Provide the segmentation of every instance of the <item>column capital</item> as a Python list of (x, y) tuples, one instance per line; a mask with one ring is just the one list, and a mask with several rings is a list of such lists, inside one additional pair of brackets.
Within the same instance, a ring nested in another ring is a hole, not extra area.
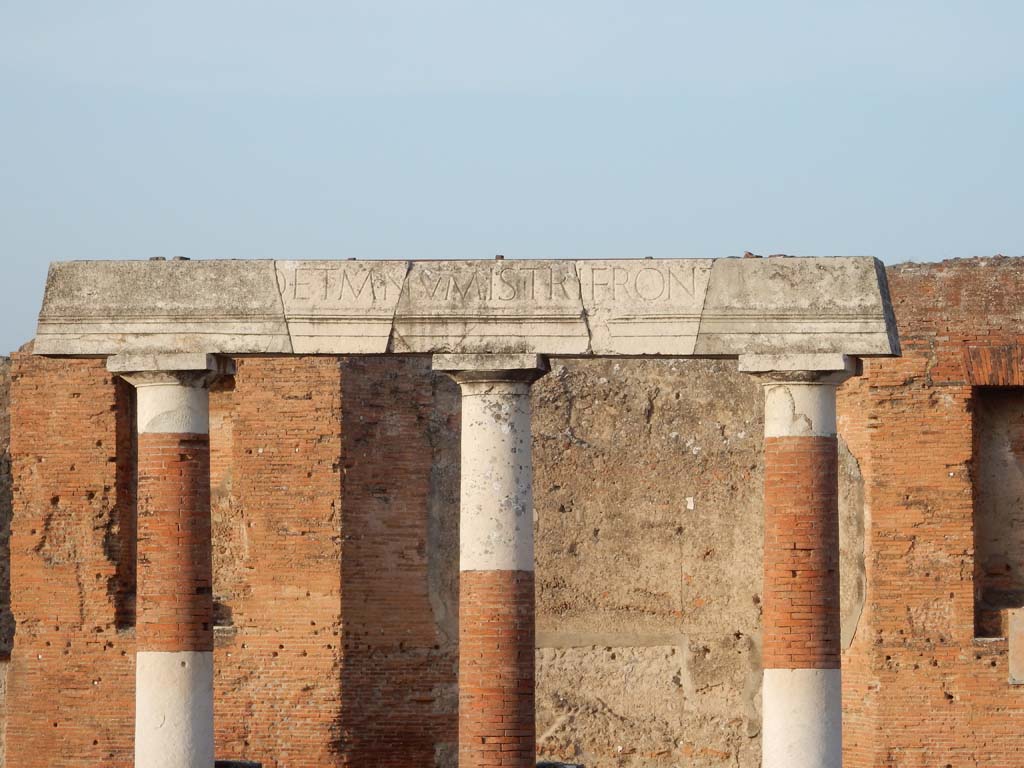
[(230, 359), (203, 353), (136, 354), (127, 353), (107, 358), (107, 370), (123, 378), (134, 387), (137, 393), (136, 414), (138, 434), (169, 433), (209, 434), (209, 386), (220, 377), (234, 373), (234, 363)]
[(135, 387), (151, 385), (175, 385), (191, 387), (207, 387), (220, 377), (233, 375), (235, 371), (234, 361), (219, 355), (200, 353), (121, 353), (107, 358), (107, 370), (123, 378)]
[(432, 357), (432, 369), (448, 374), (460, 384), (475, 383), (516, 383), (531, 384), (549, 371), (549, 364), (546, 356), (535, 354), (437, 354)]
[(861, 360), (856, 357), (836, 353), (829, 354), (758, 355), (754, 354), (739, 356), (739, 371), (759, 377), (765, 385), (780, 383), (794, 383), (837, 385), (849, 378), (861, 374)]

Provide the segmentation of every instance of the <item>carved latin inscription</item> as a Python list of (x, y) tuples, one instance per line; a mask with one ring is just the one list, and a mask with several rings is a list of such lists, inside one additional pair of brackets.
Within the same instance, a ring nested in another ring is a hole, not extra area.
[(356, 353), (381, 353), (387, 351), (395, 309), (398, 303), (408, 268), (408, 262), (277, 261), (276, 272), (278, 285), (295, 353), (325, 353), (345, 351)]
[(307, 308), (327, 306), (337, 308), (386, 306), (390, 294), (395, 301), (399, 297), (403, 286), (406, 269), (406, 262), (362, 262), (349, 264), (345, 262), (277, 262), (277, 276), (279, 289), (286, 307)]
[(298, 261), (216, 260), (190, 262), (113, 261), (56, 263), (51, 266), (35, 341), (37, 355), (115, 355), (125, 353), (315, 354), (444, 353), (640, 356), (712, 356), (806, 354), (891, 355), (899, 348), (881, 266), (871, 258), (769, 258), (765, 259), (649, 260)]
[(417, 269), (410, 287), (413, 301), (432, 301), (447, 304), (471, 304), (481, 302), (494, 303), (496, 307), (504, 304), (579, 301), (579, 284), (571, 264), (555, 266), (543, 263), (499, 264), (494, 265), (470, 266), (447, 268), (425, 267)]
[(509, 263), (497, 262), (416, 262), (411, 267), (395, 321), (395, 351), (487, 351), (499, 345), (511, 352), (526, 352), (547, 349), (553, 354), (582, 354), (588, 350), (588, 335), (583, 316), (579, 282), (573, 262), (534, 261)]
[(659, 354), (692, 354), (700, 324), (700, 317), (707, 289), (712, 261), (708, 260), (617, 260), (578, 262), (583, 300), (590, 323), (593, 354)]
[(278, 283), (296, 352), (329, 352), (341, 348), (370, 352), (379, 351), (434, 352), (440, 350), (488, 351), (498, 344), (512, 352), (544, 351), (549, 354), (656, 354), (668, 344), (674, 354), (692, 354), (710, 268), (709, 261), (616, 260), (583, 262), (522, 261), (511, 262), (277, 262)]

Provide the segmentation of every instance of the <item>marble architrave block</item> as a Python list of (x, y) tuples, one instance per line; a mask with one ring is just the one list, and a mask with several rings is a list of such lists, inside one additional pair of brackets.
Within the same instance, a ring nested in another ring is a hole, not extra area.
[(708, 287), (713, 261), (708, 259), (580, 261), (576, 263), (580, 278), (583, 301), (589, 321), (592, 354), (634, 356), (656, 355), (693, 356), (700, 327), (701, 315)]
[[(719, 259), (714, 262), (701, 318), (701, 328), (694, 354), (712, 355), (823, 353), (841, 353), (860, 356), (898, 354), (899, 346), (884, 268), (876, 259), (864, 257), (804, 258), (775, 257), (762, 259)], [(851, 345), (862, 351), (854, 352)]]
[(765, 259), (449, 260), (428, 261), (322, 260), (243, 261), (239, 260), (58, 262), (51, 264), (34, 349), (40, 355), (95, 356), (178, 353), (241, 355), (292, 354), (531, 354), (574, 357), (604, 356), (735, 357), (764, 360), (774, 356), (812, 355), (887, 356), (900, 353), (883, 267), (871, 257), (811, 258), (770, 257)]
[(207, 261), (76, 261), (51, 263), (36, 335), (36, 353), (47, 355), (97, 356), (142, 352), (230, 352), (234, 354), (273, 354), (293, 352), (271, 261), (211, 260)]
[(383, 353), (387, 351), (395, 316), (409, 264), (404, 261), (276, 261), (275, 269), (293, 352), (297, 354), (335, 353), (341, 350), (353, 354)]
[(393, 352), (446, 353), (534, 352), (561, 355), (583, 355), (588, 353), (589, 341), (578, 277), (572, 261), (507, 260), (482, 261), (414, 262), (409, 272), (395, 319)]

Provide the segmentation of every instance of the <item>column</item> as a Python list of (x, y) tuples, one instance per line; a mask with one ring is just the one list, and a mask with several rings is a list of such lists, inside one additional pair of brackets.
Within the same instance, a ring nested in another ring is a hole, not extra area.
[(459, 768), (532, 768), (535, 764), (535, 609), (530, 384), (547, 371), (546, 361), (536, 355), (435, 355), (433, 369), (448, 371), (462, 388), (459, 635)]
[(138, 445), (137, 465), (138, 549), (137, 558), (135, 768), (212, 768), (214, 763), (213, 712), (213, 646), (208, 387), (218, 375), (229, 372), (226, 364), (208, 355), (169, 355), (155, 358), (124, 355), (109, 359), (108, 368), (130, 382), (136, 390)]
[(852, 372), (853, 363), (843, 356), (805, 355), (790, 359), (759, 361), (741, 358), (740, 369), (757, 373), (764, 379), (765, 407), (764, 470), (764, 532), (762, 747), (764, 768), (840, 768), (842, 764), (842, 695), (841, 691), (836, 403), (836, 386)]

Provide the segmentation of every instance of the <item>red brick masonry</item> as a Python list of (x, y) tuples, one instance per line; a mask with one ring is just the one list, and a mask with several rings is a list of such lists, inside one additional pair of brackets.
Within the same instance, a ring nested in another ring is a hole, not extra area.
[(837, 442), (835, 437), (771, 437), (765, 439), (765, 511), (763, 626), (763, 667), (779, 669), (831, 669), (840, 667), (839, 561), (837, 494)]
[(203, 434), (144, 433), (138, 439), (138, 548), (137, 651), (213, 651), (212, 551), (211, 547), (209, 435)]
[(525, 571), (463, 571), (460, 575), (459, 737), (459, 768), (531, 767), (535, 764), (534, 665), (535, 622), (534, 573)]

